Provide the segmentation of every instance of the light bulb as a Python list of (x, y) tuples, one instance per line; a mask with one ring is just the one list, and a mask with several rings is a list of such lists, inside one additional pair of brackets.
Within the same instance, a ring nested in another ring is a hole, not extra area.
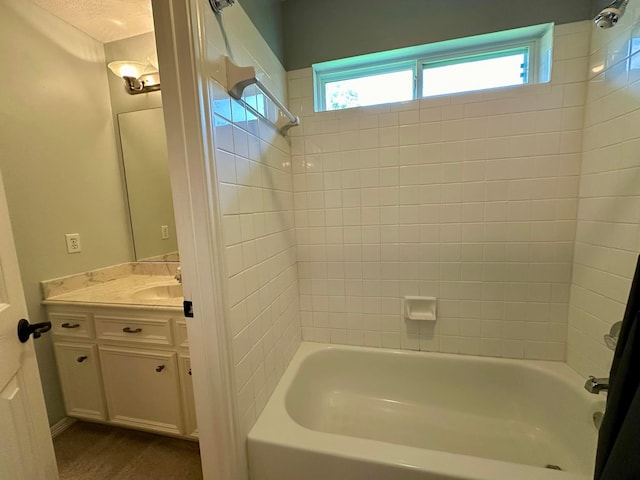
[(135, 78), (139, 78), (143, 73), (147, 65), (143, 63), (139, 62), (129, 61), (116, 61), (108, 64), (109, 69), (116, 75), (122, 78), (126, 77)]

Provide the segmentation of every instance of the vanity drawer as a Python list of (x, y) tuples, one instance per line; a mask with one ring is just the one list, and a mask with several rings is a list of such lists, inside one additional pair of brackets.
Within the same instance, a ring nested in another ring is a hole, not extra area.
[(168, 346), (173, 344), (171, 329), (171, 325), (169, 319), (148, 319), (106, 316), (96, 316), (94, 318), (97, 338), (100, 340), (142, 344)]
[(93, 324), (91, 320), (91, 315), (87, 313), (76, 313), (52, 312), (48, 314), (49, 321), (52, 323), (52, 334), (59, 337), (82, 338), (90, 339), (94, 337), (94, 333)]

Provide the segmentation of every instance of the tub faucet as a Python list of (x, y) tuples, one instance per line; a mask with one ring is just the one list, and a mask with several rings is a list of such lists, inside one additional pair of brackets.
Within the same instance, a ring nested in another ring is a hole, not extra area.
[(609, 378), (596, 378), (590, 375), (584, 386), (585, 389), (590, 393), (598, 395), (602, 391), (608, 391), (609, 387)]
[(174, 277), (180, 284), (182, 283), (182, 279), (181, 268), (179, 265), (177, 268), (177, 272), (175, 276)]

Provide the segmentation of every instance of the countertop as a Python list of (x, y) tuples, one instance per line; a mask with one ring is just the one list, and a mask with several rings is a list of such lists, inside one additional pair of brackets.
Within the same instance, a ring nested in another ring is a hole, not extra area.
[(140, 291), (159, 286), (170, 286), (175, 289), (179, 284), (173, 276), (159, 275), (144, 275), (134, 274), (91, 285), (64, 293), (47, 297), (43, 300), (44, 305), (71, 304), (112, 305), (135, 307), (169, 307), (182, 309), (183, 297), (163, 298), (141, 298)]

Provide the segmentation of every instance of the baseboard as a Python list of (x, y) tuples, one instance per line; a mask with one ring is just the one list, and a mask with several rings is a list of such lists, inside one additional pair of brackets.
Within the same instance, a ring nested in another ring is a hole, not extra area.
[(74, 424), (78, 420), (70, 417), (65, 417), (55, 424), (50, 427), (51, 434), (52, 438), (55, 438), (63, 432)]

